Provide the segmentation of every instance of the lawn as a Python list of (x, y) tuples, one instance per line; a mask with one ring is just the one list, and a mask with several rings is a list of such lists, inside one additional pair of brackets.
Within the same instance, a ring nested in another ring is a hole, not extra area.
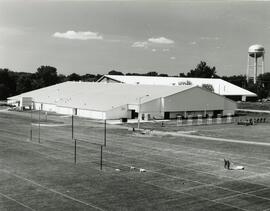
[[(132, 132), (123, 127), (114, 125), (107, 125), (107, 146), (103, 148), (103, 169), (100, 171), (100, 146), (92, 143), (104, 144), (104, 126), (102, 122), (81, 118), (74, 118), (74, 138), (84, 140), (77, 142), (77, 164), (74, 163), (74, 143), (71, 139), (71, 118), (52, 114), (46, 117), (42, 112), (40, 131), (38, 125), (38, 113), (33, 113), (32, 124), (33, 139), (30, 139), (30, 112), (0, 112), (0, 210), (124, 210), (265, 210), (270, 209), (270, 147), (256, 145), (222, 142), (211, 140), (172, 136), (137, 136)], [(270, 133), (267, 128), (269, 123), (252, 126), (238, 126), (231, 124), (212, 126), (201, 126), (180, 128), (176, 126), (174, 130), (194, 131), (190, 134), (215, 137), (227, 137), (249, 141), (268, 142)], [(222, 167), (224, 158), (245, 166), (245, 171), (226, 170)], [(143, 168), (147, 171), (139, 173), (139, 168)], [(129, 169), (132, 165), (136, 169)]]
[(238, 103), (238, 108), (241, 109), (246, 109), (261, 110), (270, 110), (270, 101), (266, 102), (242, 102)]

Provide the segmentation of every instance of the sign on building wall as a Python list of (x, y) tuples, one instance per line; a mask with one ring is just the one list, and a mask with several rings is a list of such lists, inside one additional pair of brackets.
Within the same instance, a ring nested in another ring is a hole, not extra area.
[(23, 107), (31, 107), (32, 103), (32, 97), (22, 97), (20, 100), (20, 106)]

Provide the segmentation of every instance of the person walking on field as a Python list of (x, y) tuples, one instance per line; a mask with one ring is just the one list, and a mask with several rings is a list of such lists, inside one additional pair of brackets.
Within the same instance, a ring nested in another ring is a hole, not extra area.
[(230, 161), (225, 159), (224, 160), (224, 168), (230, 170)]
[(226, 170), (227, 166), (227, 161), (228, 160), (224, 159), (224, 167)]
[(230, 161), (228, 159), (227, 164), (227, 169), (230, 170)]

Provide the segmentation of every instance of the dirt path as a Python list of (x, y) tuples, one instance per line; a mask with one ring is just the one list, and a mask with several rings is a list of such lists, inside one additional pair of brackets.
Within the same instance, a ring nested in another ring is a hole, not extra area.
[(237, 111), (253, 112), (254, 113), (270, 113), (270, 110), (261, 110), (247, 109), (237, 109)]

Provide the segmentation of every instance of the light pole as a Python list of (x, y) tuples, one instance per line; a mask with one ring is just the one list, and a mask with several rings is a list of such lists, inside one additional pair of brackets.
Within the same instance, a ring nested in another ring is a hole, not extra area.
[(140, 119), (141, 105), (141, 99), (145, 97), (146, 97), (150, 96), (148, 94), (140, 97), (139, 96), (139, 100), (138, 111), (138, 131), (140, 128)]
[(32, 104), (31, 106), (30, 110), (31, 108), (30, 113), (30, 118), (31, 116), (30, 125), (30, 140), (32, 141), (33, 132), (32, 131)]

